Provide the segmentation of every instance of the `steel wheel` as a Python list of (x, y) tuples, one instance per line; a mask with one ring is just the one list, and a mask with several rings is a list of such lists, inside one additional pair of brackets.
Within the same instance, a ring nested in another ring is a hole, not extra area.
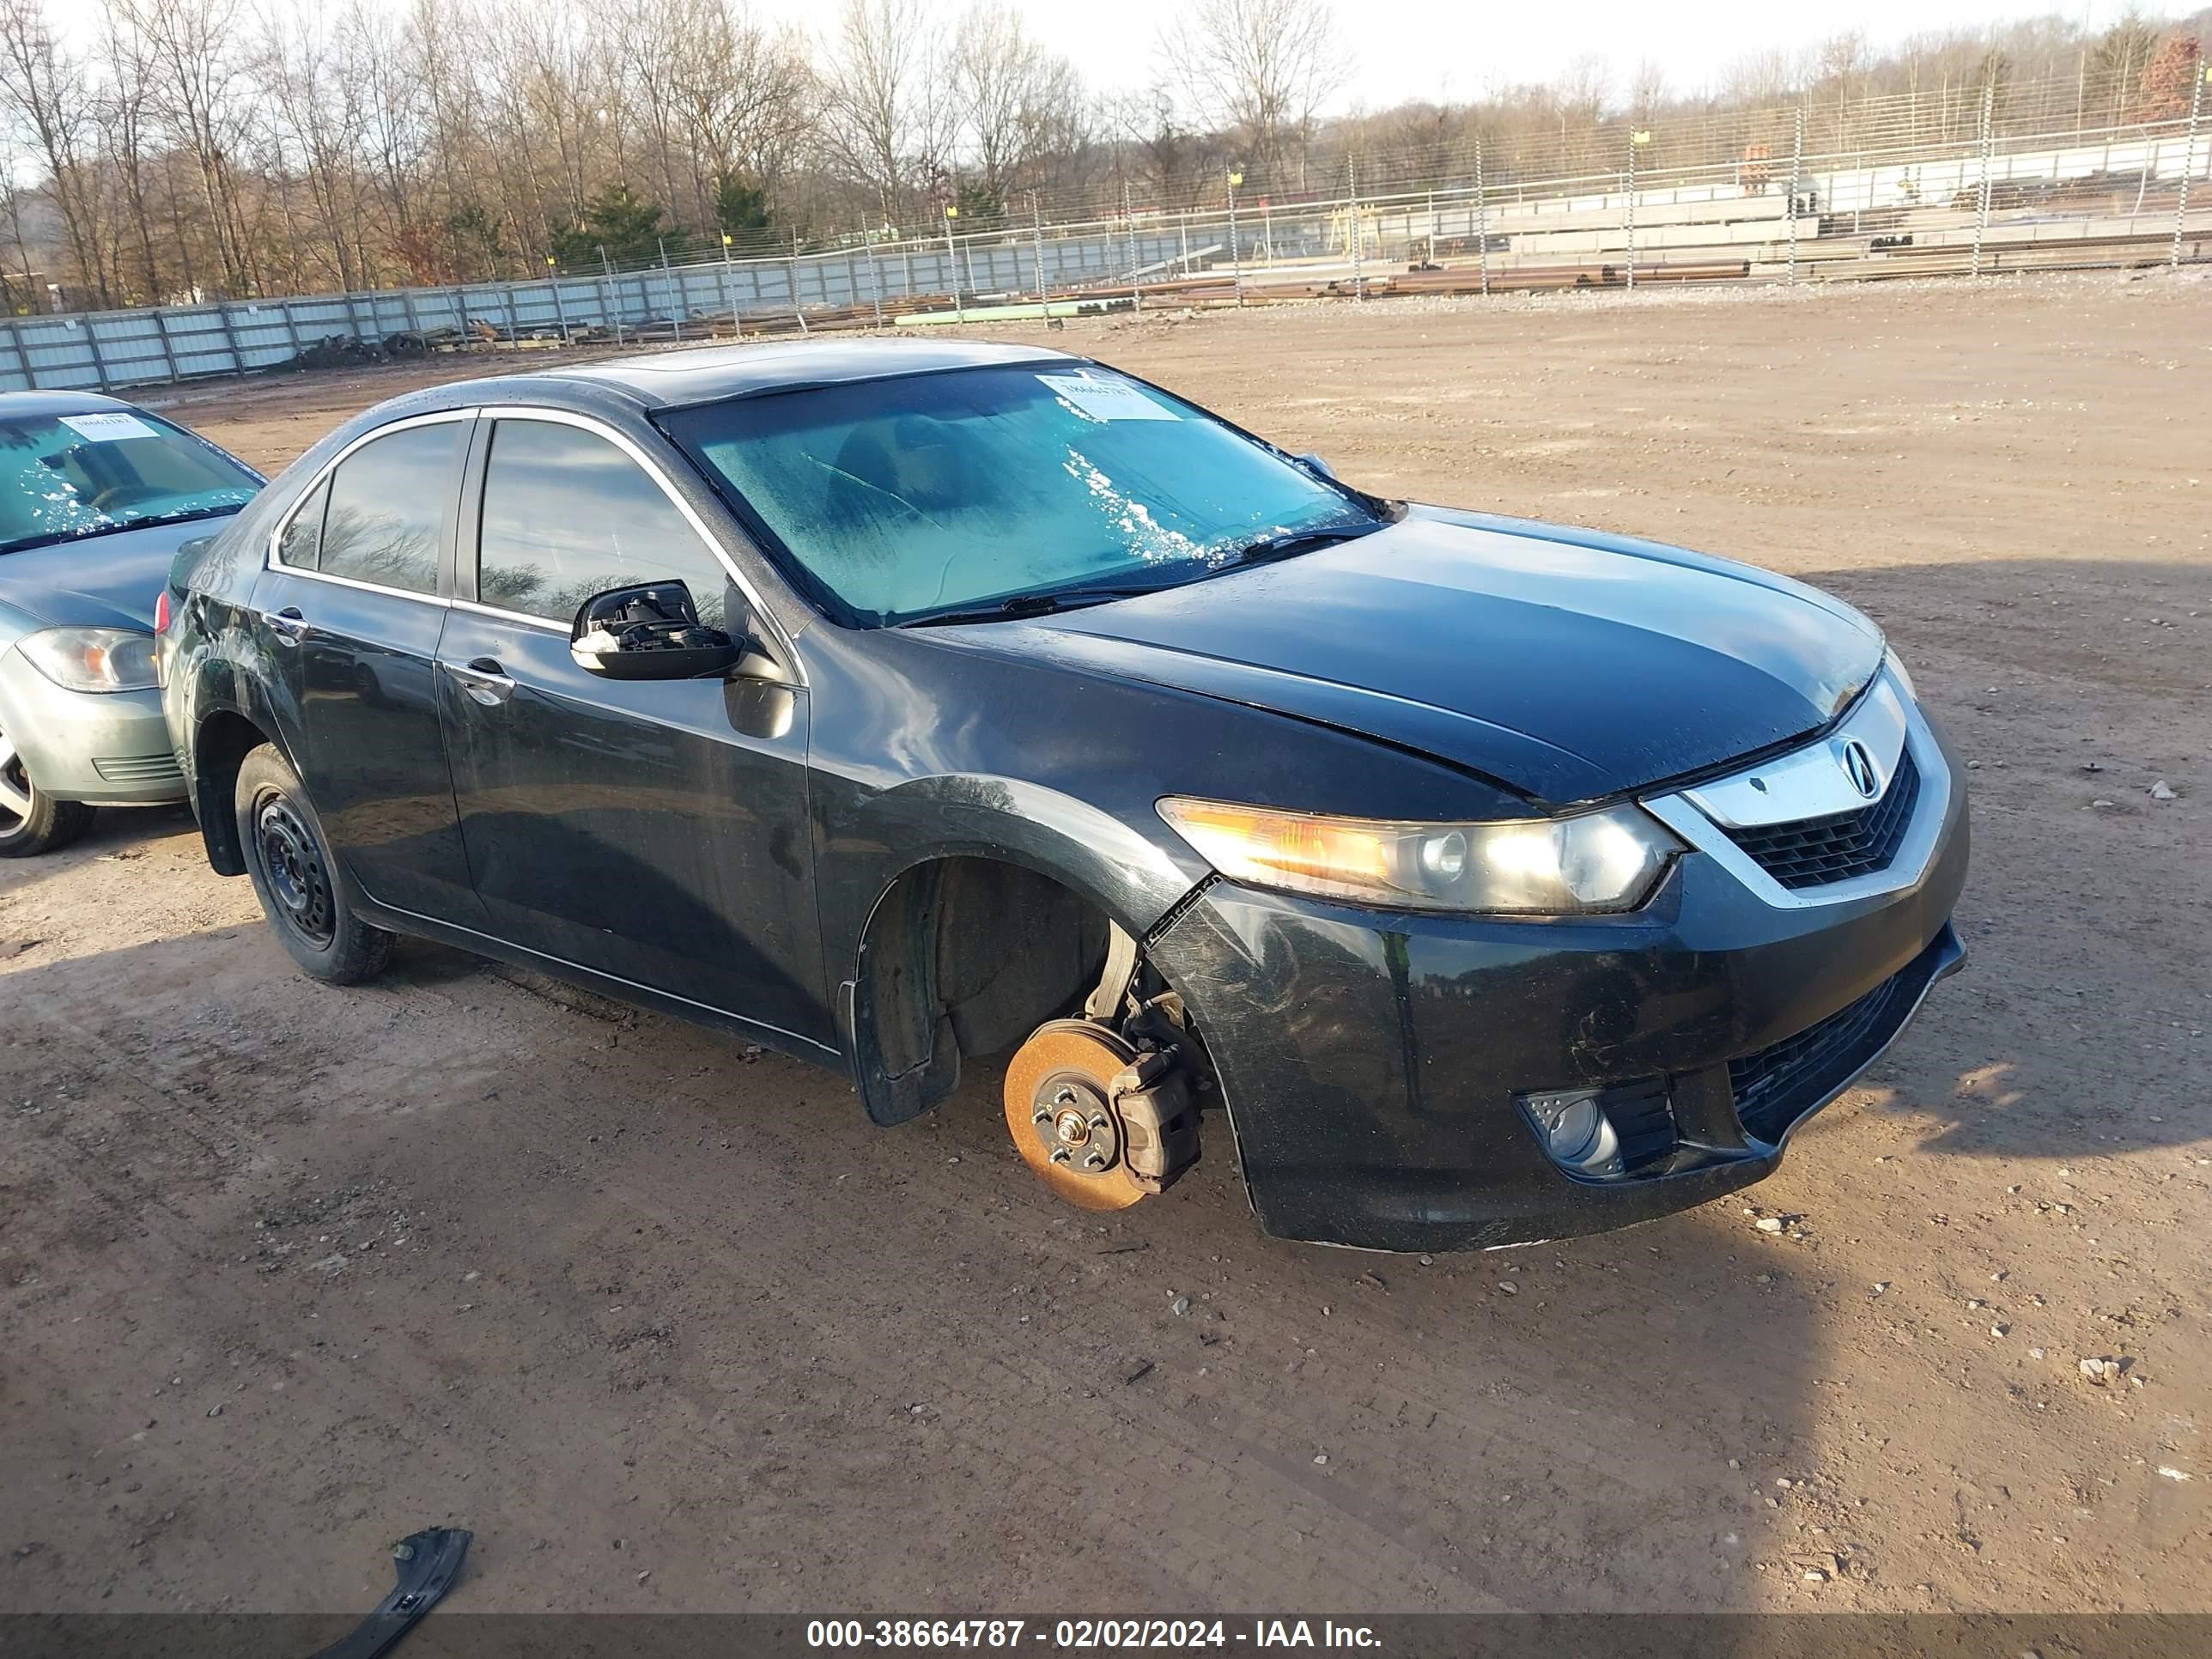
[(269, 790), (254, 803), (255, 850), (282, 921), (307, 941), (318, 946), (328, 945), (335, 934), (336, 917), (330, 880), (316, 836), (285, 795)]
[(1111, 1103), (1111, 1081), (1138, 1058), (1137, 1051), (1117, 1035), (1087, 1021), (1060, 1019), (1040, 1027), (1018, 1050), (1008, 1066), (1002, 1093), (1007, 1125), (1024, 1162), (1060, 1197), (1081, 1208), (1101, 1211), (1123, 1209), (1147, 1194), (1124, 1158), (1125, 1132)]

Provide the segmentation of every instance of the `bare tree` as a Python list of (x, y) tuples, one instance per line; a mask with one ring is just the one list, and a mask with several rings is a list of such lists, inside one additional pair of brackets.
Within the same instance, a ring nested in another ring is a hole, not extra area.
[(935, 86), (934, 39), (922, 0), (846, 0), (823, 73), (825, 146), (830, 155), (855, 182), (877, 193), (889, 213), (906, 205), (909, 176), (926, 182), (945, 162), (943, 100)]
[(1243, 147), (1247, 167), (1282, 185), (1302, 175), (1319, 107), (1345, 82), (1352, 64), (1338, 40), (1331, 10), (1318, 0), (1195, 0), (1160, 37), (1159, 52), (1200, 118), (1228, 129)]
[(93, 100), (83, 61), (63, 46), (37, 0), (0, 0), (0, 103), (19, 131), (30, 138), (49, 175), (49, 192), (62, 219), (77, 280), (97, 288), (102, 305), (110, 301), (95, 251), (100, 232), (95, 180), (87, 152)]

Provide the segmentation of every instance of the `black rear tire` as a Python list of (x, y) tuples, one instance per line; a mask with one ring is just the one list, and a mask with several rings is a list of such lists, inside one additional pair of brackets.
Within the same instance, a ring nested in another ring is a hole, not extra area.
[(252, 882), (265, 915), (284, 947), (305, 973), (323, 982), (348, 986), (373, 978), (386, 966), (394, 935), (362, 920), (352, 909), (320, 823), (295, 772), (274, 745), (264, 744), (246, 755), (237, 775), (234, 801), (237, 830)]

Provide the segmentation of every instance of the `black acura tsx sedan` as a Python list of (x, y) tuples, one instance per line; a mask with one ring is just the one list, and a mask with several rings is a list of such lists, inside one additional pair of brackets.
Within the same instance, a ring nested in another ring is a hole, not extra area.
[(1645, 1220), (1743, 1186), (1772, 1170), (1791, 1132), (1887, 1048), (1963, 951), (1950, 920), (1968, 860), (1964, 775), (1878, 629), (1845, 604), (1760, 569), (1636, 539), (1376, 498), (1159, 388), (1091, 361), (1014, 345), (868, 341), (701, 349), (445, 386), (380, 404), (317, 445), (177, 572), (161, 653), (166, 711), (215, 869), (250, 877), (279, 939), (309, 975), (343, 984), (375, 974), (400, 933), (530, 965), (844, 1071), (875, 1122), (896, 1126), (949, 1097), (968, 1058), (1004, 1054), (1004, 1115), (1019, 1158), (1066, 1200), (1107, 1210), (1162, 1192), (1206, 1153), (1237, 1161), (1262, 1227), (1276, 1236), (1401, 1251), (1506, 1245)]

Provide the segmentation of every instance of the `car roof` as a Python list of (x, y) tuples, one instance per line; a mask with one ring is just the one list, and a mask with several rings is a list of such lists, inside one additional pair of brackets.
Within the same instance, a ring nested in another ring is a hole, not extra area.
[[(800, 387), (855, 382), (966, 368), (1079, 361), (1051, 349), (982, 342), (911, 339), (850, 339), (767, 342), (678, 349), (500, 378), (503, 388), (582, 382), (619, 391), (643, 407), (663, 408), (711, 402)], [(487, 382), (458, 383), (457, 391), (471, 386), (481, 393)]]
[(0, 391), (0, 418), (135, 410), (135, 406), (118, 399), (94, 392), (74, 390)]

